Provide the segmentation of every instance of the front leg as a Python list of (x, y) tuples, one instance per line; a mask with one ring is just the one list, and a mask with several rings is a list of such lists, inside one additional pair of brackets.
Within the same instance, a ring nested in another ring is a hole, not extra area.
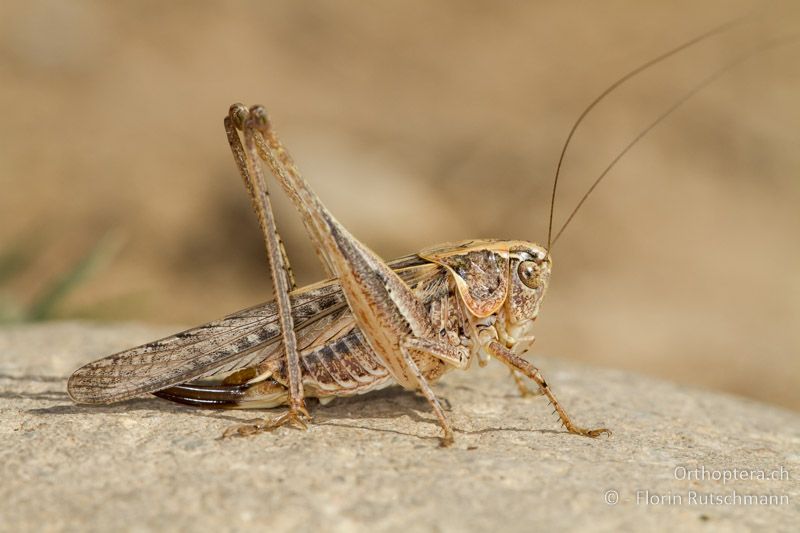
[(527, 385), (523, 378), (524, 378), (524, 374), (513, 368), (509, 368), (510, 374), (514, 380), (520, 394), (524, 398), (532, 398), (540, 396), (544, 394), (543, 390), (541, 387), (536, 390), (531, 390)]
[[(539, 386), (535, 391), (528, 387), (528, 385), (524, 379), (525, 375), (518, 370), (512, 367), (509, 367), (509, 372), (515, 383), (522, 398), (533, 398), (538, 397), (544, 394), (543, 389)], [(514, 345), (523, 347), (524, 348), (521, 353), (523, 355), (528, 352), (530, 347), (534, 342), (536, 338), (532, 335), (521, 337), (513, 339)]]
[(532, 380), (537, 384), (544, 395), (546, 396), (561, 420), (562, 425), (571, 433), (595, 438), (603, 434), (611, 435), (611, 431), (605, 428), (593, 429), (585, 429), (575, 425), (555, 397), (544, 378), (541, 375), (539, 370), (525, 359), (515, 354), (504, 346), (496, 341), (490, 341), (486, 347), (493, 356), (513, 370), (517, 370)]

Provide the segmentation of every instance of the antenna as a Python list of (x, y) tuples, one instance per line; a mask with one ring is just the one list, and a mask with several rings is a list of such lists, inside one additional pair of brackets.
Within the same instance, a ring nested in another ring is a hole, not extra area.
[(756, 55), (781, 46), (798, 42), (800, 37), (800, 33), (768, 41), (760, 46), (756, 47), (720, 68), (692, 88), (636, 136), (610, 163), (593, 183), (584, 195), (551, 241), (549, 232), (548, 239), (550, 243), (548, 247), (548, 252), (558, 239), (594, 190), (624, 155), (648, 133), (693, 96), (727, 72)]
[(589, 112), (618, 87), (638, 74), (676, 54), (683, 50), (718, 34), (722, 33), (744, 21), (745, 17), (740, 17), (712, 29), (640, 65), (618, 79), (610, 85), (591, 102), (582, 112), (574, 123), (566, 139), (559, 157), (553, 183), (549, 216), (547, 248), (548, 255), (553, 242), (552, 233), (555, 200), (560, 173), (567, 149), (577, 129)]

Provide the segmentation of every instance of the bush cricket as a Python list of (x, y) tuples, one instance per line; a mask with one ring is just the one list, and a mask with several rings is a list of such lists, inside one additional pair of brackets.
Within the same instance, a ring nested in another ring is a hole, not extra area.
[[(204, 407), (241, 408), (288, 407), (280, 416), (231, 427), (223, 436), (246, 435), (287, 425), (304, 428), (311, 418), (305, 406), (305, 397), (318, 398), (322, 404), (336, 397), (360, 394), (395, 384), (423, 393), (442, 427), (442, 446), (453, 444), (453, 428), (430, 385), (453, 369), (467, 369), (476, 358), (482, 366), (493, 358), (508, 367), (522, 395), (545, 395), (567, 432), (594, 438), (611, 432), (606, 428), (586, 429), (574, 424), (537, 368), (521, 356), (533, 342), (532, 330), (551, 276), (551, 248), (584, 201), (624, 153), (684, 101), (731, 66), (733, 62), (702, 82), (635, 138), (603, 172), (553, 238), (553, 215), (559, 171), (569, 142), (584, 116), (616, 87), (647, 68), (704, 39), (728, 29), (732, 22), (703, 34), (630, 71), (595, 99), (576, 121), (564, 144), (553, 184), (547, 247), (524, 241), (474, 240), (438, 245), (386, 263), (351, 234), (330, 213), (310, 187), (277, 136), (263, 107), (233, 104), (223, 122), (233, 155), (256, 212), (266, 249), (275, 299), (207, 324), (97, 360), (76, 370), (68, 381), (68, 393), (75, 402), (85, 404), (113, 403), (149, 393), (169, 400)], [(297, 289), (274, 219), (262, 163), (266, 164), (299, 213), (329, 280)], [(537, 391), (528, 390), (525, 377), (536, 383)]]

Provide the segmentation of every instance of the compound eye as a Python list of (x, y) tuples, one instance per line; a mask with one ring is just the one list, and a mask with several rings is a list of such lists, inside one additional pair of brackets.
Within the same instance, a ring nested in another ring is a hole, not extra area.
[(523, 284), (532, 289), (537, 289), (540, 285), (539, 274), (540, 266), (534, 261), (521, 261), (518, 267), (518, 275)]

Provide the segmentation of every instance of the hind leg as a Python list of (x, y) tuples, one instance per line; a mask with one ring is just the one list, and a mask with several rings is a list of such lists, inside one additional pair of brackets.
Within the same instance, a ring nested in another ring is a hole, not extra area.
[[(264, 421), (265, 426), (275, 427), (286, 424), (301, 428), (306, 428), (305, 421), (311, 418), (305, 406), (300, 364), (289, 293), (294, 287), (294, 280), (284, 248), (277, 229), (265, 179), (261, 167), (257, 162), (258, 156), (254, 138), (254, 118), (245, 114), (248, 110), (243, 106), (234, 104), (230, 109), (224, 123), (233, 156), (251, 198), (263, 235), (278, 311), (287, 368), (288, 384), (288, 412), (270, 421)], [(244, 137), (243, 146), (238, 131), (242, 130)]]

